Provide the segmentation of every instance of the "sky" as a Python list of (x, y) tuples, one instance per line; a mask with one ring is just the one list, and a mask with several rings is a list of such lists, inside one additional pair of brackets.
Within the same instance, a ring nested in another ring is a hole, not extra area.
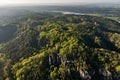
[(31, 4), (36, 4), (40, 3), (38, 4), (47, 3), (70, 3), (75, 2), (73, 3), (80, 2), (85, 2), (89, 3), (102, 2), (120, 2), (120, 0), (0, 0), (0, 5), (13, 4), (26, 4), (24, 3)]

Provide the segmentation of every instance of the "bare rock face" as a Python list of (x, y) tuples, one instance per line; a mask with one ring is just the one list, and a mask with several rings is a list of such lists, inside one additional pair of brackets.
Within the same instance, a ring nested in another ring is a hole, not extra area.
[[(106, 69), (102, 68), (98, 69), (98, 71), (93, 69), (86, 71), (88, 70), (80, 69), (78, 67), (77, 71), (78, 69), (81, 79), (86, 80), (120, 80), (120, 76), (116, 73)], [(94, 77), (99, 77), (99, 79), (97, 78)]]
[(91, 77), (87, 71), (85, 70), (80, 69), (79, 71), (80, 75), (81, 78), (85, 80), (91, 80)]
[(53, 63), (52, 57), (50, 55), (49, 57), (49, 65), (52, 65)]
[(61, 62), (61, 61), (59, 56), (55, 57), (54, 55), (49, 55), (49, 65), (52, 65), (56, 66), (62, 63)]
[(112, 74), (109, 70), (102, 68), (100, 69), (99, 70), (99, 74), (102, 76), (103, 80), (113, 80), (112, 75)]

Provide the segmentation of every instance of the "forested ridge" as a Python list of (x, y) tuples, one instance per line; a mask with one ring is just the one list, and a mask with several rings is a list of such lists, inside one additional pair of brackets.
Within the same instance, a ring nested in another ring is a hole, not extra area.
[[(5, 35), (9, 34), (13, 36), (10, 37), (4, 36), (6, 38), (0, 39), (0, 71), (3, 73), (0, 73), (0, 80), (119, 80), (120, 78), (120, 23), (116, 22), (117, 21), (112, 20), (102, 17), (83, 15), (60, 15), (44, 13), (37, 13), (35, 14), (31, 13), (33, 14), (27, 17), (24, 17), (13, 23), (5, 25), (0, 27), (0, 33), (4, 34)], [(5, 33), (1, 32), (3, 31), (5, 27)], [(10, 32), (6, 31), (9, 30)], [(1, 34), (0, 37), (2, 37)], [(55, 15), (57, 16), (52, 16)]]

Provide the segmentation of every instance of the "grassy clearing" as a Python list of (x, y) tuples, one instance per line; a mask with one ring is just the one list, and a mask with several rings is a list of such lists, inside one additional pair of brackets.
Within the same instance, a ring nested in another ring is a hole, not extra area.
[(109, 19), (113, 20), (118, 21), (119, 17), (106, 17)]

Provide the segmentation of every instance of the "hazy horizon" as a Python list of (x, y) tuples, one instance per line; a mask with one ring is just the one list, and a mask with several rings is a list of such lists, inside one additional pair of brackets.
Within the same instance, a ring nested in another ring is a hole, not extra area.
[(111, 0), (42, 0), (44, 1), (40, 0), (1, 0), (0, 2), (0, 6), (7, 5), (20, 4), (67, 4), (72, 3), (70, 4), (75, 3), (114, 3), (117, 2), (115, 3), (120, 2), (120, 0), (113, 0), (115, 1)]

